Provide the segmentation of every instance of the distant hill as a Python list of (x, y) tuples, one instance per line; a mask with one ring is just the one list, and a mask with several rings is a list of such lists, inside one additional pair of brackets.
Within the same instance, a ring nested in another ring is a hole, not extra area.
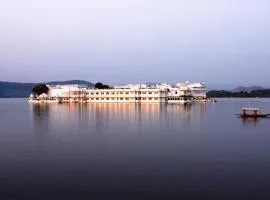
[(211, 98), (212, 97), (222, 98), (223, 97), (242, 97), (246, 98), (261, 97), (265, 98), (265, 97), (269, 98), (270, 96), (270, 89), (264, 89), (260, 90), (254, 90), (249, 92), (245, 91), (235, 92), (223, 90), (212, 90), (208, 92), (207, 91), (207, 96)]
[(258, 97), (265, 97), (269, 98), (270, 96), (270, 89), (266, 89), (260, 86), (254, 86), (246, 87), (240, 86), (242, 87), (238, 87), (231, 90), (211, 90), (207, 92), (207, 96), (211, 98), (212, 97), (216, 97), (220, 98), (225, 97), (245, 97), (249, 98)]
[(231, 92), (246, 92), (250, 93), (252, 91), (258, 90), (262, 90), (266, 89), (260, 86), (254, 86), (246, 87), (240, 86), (242, 87), (233, 88), (235, 89), (231, 90)]
[(80, 84), (85, 85), (89, 87), (95, 86), (94, 85), (94, 84), (90, 82), (82, 80), (69, 80), (67, 81), (57, 81), (47, 82), (47, 84), (56, 85), (61, 85), (76, 84)]
[(36, 85), (38, 84), (36, 83), (24, 83), (6, 82), (0, 82), (0, 97), (3, 98), (3, 97), (5, 98), (12, 97), (17, 98), (28, 97), (31, 92), (32, 88)]
[[(0, 98), (22, 98), (27, 97), (29, 96), (31, 92), (33, 87), (40, 83), (25, 83), (7, 82), (1, 82), (0, 80)], [(87, 87), (91, 87), (94, 85), (93, 83), (81, 80), (71, 80), (67, 81), (56, 81), (45, 83), (48, 84), (52, 84), (50, 85), (59, 84), (63, 85), (72, 84), (81, 84), (89, 86)]]

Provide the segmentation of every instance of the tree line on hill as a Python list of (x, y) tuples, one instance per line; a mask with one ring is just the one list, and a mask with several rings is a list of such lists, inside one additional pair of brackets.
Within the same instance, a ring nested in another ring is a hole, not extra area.
[(235, 92), (228, 91), (224, 90), (212, 90), (206, 93), (209, 98), (219, 98), (230, 97), (247, 98), (251, 98), (260, 97), (265, 98), (270, 97), (270, 89), (263, 89), (259, 90), (254, 90), (250, 92), (245, 91)]

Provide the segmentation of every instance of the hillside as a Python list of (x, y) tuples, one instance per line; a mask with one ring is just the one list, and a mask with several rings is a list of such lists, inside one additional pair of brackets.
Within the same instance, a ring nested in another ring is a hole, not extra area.
[(211, 98), (215, 98), (215, 97), (219, 98), (226, 97), (236, 97), (247, 98), (264, 97), (262, 98), (268, 97), (269, 99), (270, 95), (270, 89), (263, 89), (261, 90), (255, 90), (248, 92), (246, 91), (234, 92), (223, 90), (212, 90), (208, 92), (207, 91), (207, 96)]
[(55, 81), (47, 82), (47, 84), (56, 85), (63, 85), (74, 84), (78, 84), (85, 85), (89, 87), (95, 86), (94, 85), (94, 84), (90, 82), (82, 80), (69, 80), (67, 81)]
[(235, 88), (230, 92), (250, 92), (258, 90), (263, 90), (266, 89), (260, 86), (255, 86), (245, 87), (241, 86), (236, 88)]
[(11, 97), (16, 98), (28, 97), (31, 92), (32, 88), (37, 84), (35, 83), (24, 83), (6, 82), (0, 82), (0, 97), (3, 98), (7, 98)]
[[(28, 97), (31, 92), (33, 87), (40, 83), (25, 83), (7, 82), (1, 82), (0, 80), (0, 98), (21, 98)], [(56, 81), (46, 83), (48, 84), (52, 84), (52, 85), (56, 84), (60, 84), (64, 85), (69, 84), (81, 84), (86, 85), (90, 87), (94, 85), (93, 83), (81, 80), (71, 80), (67, 81)]]

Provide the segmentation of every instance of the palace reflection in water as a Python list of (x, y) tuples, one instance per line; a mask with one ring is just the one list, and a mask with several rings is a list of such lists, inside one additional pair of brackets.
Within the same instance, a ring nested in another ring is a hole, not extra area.
[[(53, 128), (63, 128), (68, 127), (77, 131), (83, 127), (86, 130), (100, 132), (106, 131), (106, 133), (127, 134), (136, 132), (140, 133), (142, 130), (146, 131), (150, 128), (152, 133), (157, 128), (159, 133), (161, 129), (178, 129), (180, 130), (184, 128), (199, 128), (203, 123), (206, 110), (213, 109), (214, 104), (209, 105), (205, 104), (183, 105), (172, 105), (155, 103), (151, 104), (118, 103), (103, 103), (81, 104), (73, 103), (75, 104), (31, 104), (29, 105), (32, 111), (32, 118), (34, 126), (37, 125), (37, 131), (41, 131), (40, 128), (47, 130)], [(77, 126), (77, 130), (73, 129)]]
[(9, 194), (20, 196), (24, 199), (31, 197), (50, 199), (51, 194), (57, 195), (58, 199), (80, 199), (86, 195), (91, 199), (92, 195), (115, 195), (113, 199), (118, 199), (118, 195), (127, 194), (124, 199), (129, 199), (131, 191), (139, 197), (149, 195), (147, 199), (167, 199), (168, 195), (178, 196), (178, 199), (191, 199), (186, 197), (191, 195), (196, 199), (220, 199), (220, 193), (226, 199), (233, 199), (237, 194), (237, 199), (257, 199), (258, 195), (270, 195), (268, 189), (270, 185), (269, 158), (270, 147), (269, 120), (261, 119), (255, 122), (251, 120), (242, 121), (234, 115), (243, 107), (258, 107), (266, 113), (270, 112), (270, 99), (221, 99), (215, 104), (193, 104), (189, 106), (158, 104), (123, 104), (111, 103), (29, 104), (23, 99), (0, 100), (1, 121), (0, 142), (1, 146), (0, 157), (0, 186), (7, 198)]

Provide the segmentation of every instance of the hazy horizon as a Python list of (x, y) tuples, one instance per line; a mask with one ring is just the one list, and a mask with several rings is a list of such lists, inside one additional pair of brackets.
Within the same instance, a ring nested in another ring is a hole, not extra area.
[[(266, 86), (253, 84), (243, 85), (245, 84), (236, 85), (230, 84), (216, 85), (210, 84), (210, 85), (206, 83), (207, 85), (207, 90), (233, 90), (240, 87), (262, 87), (265, 89), (270, 89), (270, 86)], [(64, 80), (58, 79), (60, 80), (50, 80), (42, 82), (31, 82), (13, 81), (6, 81), (0, 80), (0, 82), (20, 83), (30, 83), (28, 84), (35, 83), (43, 83), (56, 82), (75, 81), (85, 81), (89, 82), (93, 84), (97, 83), (90, 80), (74, 79)], [(173, 84), (173, 85), (177, 83), (178, 82), (160, 82), (162, 81), (156, 82), (131, 82), (121, 83), (111, 84), (107, 81), (102, 83), (111, 85), (115, 86), (115, 85), (134, 84), (160, 84), (164, 83)], [(187, 81), (177, 81), (183, 83)], [(195, 81), (191, 82), (193, 83), (197, 82)], [(205, 83), (204, 81), (203, 83)]]
[(188, 81), (204, 82), (213, 88), (231, 88), (239, 86), (246, 86), (257, 85), (270, 88), (269, 80), (270, 46), (270, 1), (264, 0), (204, 0), (178, 1), (172, 0), (166, 1), (150, 0), (146, 1), (138, 0), (125, 1), (121, 0), (110, 1), (60, 0), (56, 2), (51, 0), (44, 1), (24, 0), (26, 1), (11, 0), (0, 3), (0, 21), (1, 25), (0, 38), (0, 81), (25, 82), (41, 82), (78, 79), (93, 82), (101, 81), (110, 84), (151, 82), (167, 82)]

